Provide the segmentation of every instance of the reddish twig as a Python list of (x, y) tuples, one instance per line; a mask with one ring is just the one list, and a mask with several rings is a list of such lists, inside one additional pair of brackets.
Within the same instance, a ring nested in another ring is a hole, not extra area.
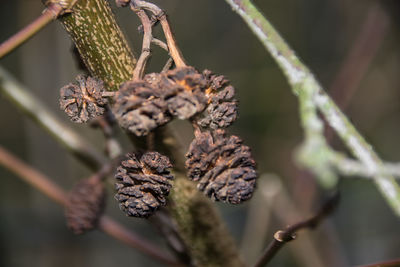
[[(389, 19), (379, 3), (375, 3), (370, 8), (363, 24), (347, 56), (344, 60), (340, 69), (330, 87), (328, 91), (339, 107), (344, 111), (348, 106), (356, 92), (362, 80), (365, 76), (371, 63), (379, 49), (389, 29)], [(326, 135), (328, 142), (331, 142), (334, 133), (331, 128), (327, 128)]]
[(274, 234), (274, 238), (265, 250), (263, 254), (260, 258), (255, 265), (255, 267), (260, 267), (264, 266), (270, 262), (270, 261), (283, 246), (287, 243), (295, 239), (296, 235), (299, 230), (308, 228), (313, 229), (318, 226), (321, 221), (326, 217), (332, 213), (337, 205), (339, 198), (339, 194), (337, 191), (332, 197), (328, 199), (325, 203), (319, 210), (316, 215), (308, 219), (292, 225), (288, 227), (284, 230), (279, 230)]
[(151, 45), (153, 37), (152, 36), (152, 26), (153, 26), (151, 21), (148, 17), (146, 13), (143, 9), (137, 8), (133, 5), (131, 5), (131, 9), (135, 12), (141, 21), (143, 28), (143, 36), (142, 51), (140, 56), (137, 62), (133, 75), (133, 79), (139, 79), (143, 77), (145, 70), (147, 62), (151, 55)]
[[(67, 193), (43, 174), (20, 160), (11, 154), (6, 150), (0, 146), (0, 164), (15, 174), (23, 180), (37, 189), (59, 204), (65, 206), (67, 202)], [(169, 265), (179, 265), (177, 261), (171, 256), (167, 254), (154, 245), (143, 239), (134, 233), (130, 231), (112, 219), (104, 215), (99, 222), (99, 228), (105, 233), (114, 238), (123, 242), (129, 246), (134, 248), (151, 257), (159, 261)], [(105, 166), (97, 175), (101, 176), (109, 170), (109, 166)]]
[(48, 6), (40, 16), (20, 31), (11, 37), (0, 45), (0, 59), (18, 47), (42, 29), (53, 20), (57, 18), (58, 16), (64, 9), (60, 4), (53, 3)]
[(160, 22), (167, 42), (171, 57), (173, 58), (176, 66), (179, 67), (185, 67), (186, 65), (185, 61), (179, 48), (178, 47), (168, 21), (167, 16), (164, 11), (154, 4), (146, 1), (138, 0), (132, 0), (132, 4), (131, 4), (133, 8), (141, 8), (150, 11)]
[(392, 260), (376, 263), (365, 265), (361, 265), (356, 267), (399, 267), (400, 265), (400, 259), (394, 259), (396, 260)]

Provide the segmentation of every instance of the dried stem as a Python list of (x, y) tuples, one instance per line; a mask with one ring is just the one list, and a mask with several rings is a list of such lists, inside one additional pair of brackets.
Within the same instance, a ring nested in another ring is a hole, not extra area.
[(47, 7), (41, 15), (28, 25), (17, 33), (1, 44), (0, 45), (0, 59), (21, 45), (30, 38), (37, 33), (52, 21), (56, 19), (58, 16), (64, 9), (62, 6), (56, 3), (52, 3)]
[(137, 0), (132, 0), (132, 5), (136, 7), (145, 9), (153, 13), (154, 16), (160, 21), (169, 49), (171, 57), (173, 58), (176, 66), (179, 67), (185, 67), (186, 65), (185, 61), (180, 50), (177, 45), (176, 41), (171, 29), (165, 12), (156, 5), (145, 1)]
[(287, 227), (285, 230), (280, 230), (275, 233), (273, 241), (268, 245), (260, 259), (256, 263), (255, 267), (260, 267), (264, 266), (270, 262), (270, 261), (283, 246), (287, 243), (295, 239), (298, 231), (306, 228), (313, 229), (319, 225), (322, 220), (333, 212), (337, 205), (339, 200), (339, 195), (337, 192), (330, 198), (329, 198), (316, 214), (316, 215), (308, 219), (292, 225)]
[(141, 21), (141, 22), (143, 26), (143, 32), (144, 32), (143, 36), (142, 51), (140, 56), (137, 62), (135, 69), (133, 73), (133, 79), (138, 79), (143, 78), (143, 74), (144, 75), (147, 62), (151, 55), (151, 45), (153, 37), (152, 36), (152, 23), (150, 19), (148, 17), (145, 11), (136, 7), (135, 7), (132, 3), (131, 8), (137, 15)]
[[(17, 158), (0, 146), (0, 164), (15, 174), (20, 178), (40, 191), (59, 204), (65, 206), (67, 202), (67, 193), (43, 174), (37, 170), (23, 162)], [(99, 222), (99, 228), (104, 232), (112, 237), (125, 243), (126, 244), (159, 261), (169, 265), (177, 265), (176, 260), (169, 255), (165, 253), (159, 248), (126, 229), (112, 219), (104, 215)], [(104, 174), (104, 172), (108, 171), (109, 166), (107, 166), (95, 175), (100, 176)]]
[(323, 186), (331, 188), (336, 185), (338, 177), (334, 168), (336, 163), (335, 159), (337, 155), (328, 145), (323, 132), (323, 121), (318, 115), (317, 111), (324, 115), (325, 119), (340, 137), (346, 146), (367, 170), (378, 174), (373, 178), (376, 185), (396, 215), (400, 216), (400, 187), (396, 182), (393, 176), (380, 172), (384, 167), (383, 161), (364, 138), (323, 89), (310, 70), (300, 60), (270, 23), (253, 4), (251, 0), (225, 0), (243, 19), (275, 60), (285, 74), (294, 94), (298, 97), (300, 105), (300, 116), (305, 135), (305, 140), (298, 151), (297, 158), (300, 164), (310, 169)]

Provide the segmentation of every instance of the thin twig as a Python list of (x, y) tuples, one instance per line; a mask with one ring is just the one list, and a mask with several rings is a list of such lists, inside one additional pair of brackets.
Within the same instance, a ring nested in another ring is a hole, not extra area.
[(338, 178), (333, 166), (332, 155), (333, 151), (328, 145), (323, 132), (323, 122), (317, 113), (318, 109), (329, 124), (335, 131), (355, 157), (370, 171), (379, 173), (373, 180), (383, 196), (396, 214), (400, 217), (400, 188), (393, 176), (383, 174), (377, 170), (384, 168), (382, 160), (365, 139), (357, 130), (324, 90), (311, 71), (300, 60), (271, 24), (253, 4), (251, 0), (225, 0), (244, 20), (253, 32), (257, 36), (285, 74), (294, 94), (298, 97), (300, 104), (300, 116), (305, 135), (305, 140), (298, 153), (299, 162), (310, 169), (324, 186), (331, 188), (335, 186)]
[(171, 29), (168, 21), (167, 16), (164, 11), (154, 4), (146, 1), (138, 0), (132, 0), (132, 5), (135, 7), (142, 8), (152, 12), (155, 17), (160, 21), (169, 49), (171, 56), (174, 60), (176, 67), (185, 67), (186, 65), (185, 61), (180, 50), (177, 45), (176, 41)]
[(144, 37), (143, 35), (142, 51), (140, 56), (135, 67), (133, 75), (133, 79), (138, 79), (142, 78), (145, 72), (145, 70), (147, 62), (151, 55), (151, 43), (153, 38), (152, 35), (152, 23), (143, 9), (138, 8), (133, 4), (131, 4), (131, 8), (137, 15), (141, 21), (141, 22), (143, 26)]
[[(65, 206), (67, 202), (67, 193), (43, 174), (37, 170), (18, 159), (6, 150), (0, 146), (0, 164), (15, 174), (20, 178), (43, 193), (51, 199), (63, 206)], [(126, 229), (124, 227), (107, 216), (103, 216), (100, 220), (99, 227), (102, 231), (114, 238), (123, 242), (128, 245), (161, 262), (171, 265), (175, 265), (177, 264), (176, 260), (169, 255), (165, 253), (159, 248)], [(106, 169), (102, 169), (96, 176), (107, 171)]]
[(26, 41), (31, 37), (37, 33), (52, 21), (58, 17), (58, 16), (64, 9), (62, 6), (56, 3), (52, 3), (47, 7), (41, 15), (28, 25), (17, 33), (1, 44), (0, 45), (0, 59), (18, 47)]
[(31, 118), (47, 131), (68, 150), (84, 162), (94, 171), (107, 162), (106, 158), (93, 146), (87, 141), (77, 134), (68, 126), (55, 117), (51, 111), (33, 95), (9, 73), (4, 69), (0, 67), (0, 91), (23, 112)]
[[(342, 110), (346, 110), (346, 109), (357, 90), (362, 80), (365, 76), (372, 61), (374, 59), (386, 36), (390, 25), (387, 14), (383, 11), (380, 3), (373, 3), (369, 9), (364, 22), (352, 46), (339, 71), (331, 85), (328, 91), (335, 102)], [(330, 141), (333, 136), (332, 128), (328, 128), (326, 134), (327, 140)]]
[(322, 220), (333, 212), (337, 205), (339, 200), (339, 195), (337, 191), (333, 196), (329, 198), (316, 214), (316, 215), (308, 219), (292, 225), (288, 227), (284, 230), (279, 230), (274, 234), (274, 238), (265, 250), (263, 254), (254, 267), (260, 267), (264, 266), (270, 262), (270, 261), (283, 246), (287, 243), (295, 239), (298, 231), (306, 228), (313, 229), (319, 225)]

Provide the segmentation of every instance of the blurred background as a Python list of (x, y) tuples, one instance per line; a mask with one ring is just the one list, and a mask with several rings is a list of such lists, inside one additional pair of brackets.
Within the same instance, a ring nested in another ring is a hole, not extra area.
[[(258, 188), (253, 199), (246, 204), (234, 207), (224, 204), (217, 205), (249, 265), (255, 262), (262, 249), (267, 245), (275, 231), (312, 214), (326, 196), (308, 173), (297, 168), (293, 160), (293, 152), (303, 137), (298, 118), (298, 104), (280, 70), (244, 23), (223, 0), (160, 0), (155, 2), (167, 11), (179, 44), (187, 61), (200, 70), (206, 68), (227, 76), (236, 88), (240, 105), (240, 118), (228, 131), (242, 137), (252, 149), (257, 162), (260, 175)], [(270, 20), (344, 110), (354, 124), (386, 161), (400, 161), (400, 45), (400, 0), (289, 0), (271, 1), (259, 0), (254, 2)], [(42, 194), (20, 180), (0, 166), (0, 266), (22, 267), (73, 266), (162, 266), (157, 262), (97, 231), (81, 236), (75, 236), (66, 228), (62, 209)], [(305, 231), (279, 253), (270, 266), (356, 266), (400, 257), (400, 221), (393, 214), (371, 181), (366, 179), (344, 178), (340, 183), (341, 201), (336, 213), (313, 232)], [(58, 22), (54, 22), (11, 54), (0, 60), (0, 65), (12, 73), (48, 106), (57, 116), (99, 147), (103, 147), (103, 138), (100, 132), (88, 127), (73, 125), (58, 108), (59, 88), (72, 81), (79, 72), (71, 52), (71, 41)], [(43, 130), (21, 114), (10, 102), (0, 95), (0, 144), (50, 177), (65, 189), (70, 189), (75, 182), (89, 175), (89, 171), (69, 154)], [(40, 0), (1, 0), (0, 5), (0, 43), (38, 16), (44, 8)], [(123, 224), (161, 246), (166, 245), (157, 230), (144, 220), (127, 218), (119, 210), (110, 186), (107, 213)], [(141, 43), (137, 28), (139, 22), (133, 13), (126, 9), (119, 9), (110, 1), (120, 24), (134, 50), (140, 51)], [(186, 147), (192, 136), (190, 125), (185, 122), (173, 122)], [(168, 57), (156, 47), (149, 71), (159, 71)], [(342, 149), (341, 143), (334, 136), (331, 141), (335, 148)], [(128, 152), (131, 147), (127, 145), (124, 149)]]

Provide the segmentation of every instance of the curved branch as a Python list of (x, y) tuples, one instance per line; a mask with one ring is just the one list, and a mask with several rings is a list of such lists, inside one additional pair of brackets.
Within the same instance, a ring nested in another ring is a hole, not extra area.
[(275, 60), (286, 76), (294, 94), (298, 97), (300, 104), (300, 115), (305, 135), (305, 141), (300, 149), (300, 164), (309, 167), (326, 187), (333, 187), (338, 179), (332, 167), (330, 156), (331, 150), (327, 143), (323, 133), (323, 122), (318, 116), (317, 109), (323, 114), (326, 120), (340, 137), (351, 152), (364, 166), (368, 171), (380, 173), (373, 178), (378, 188), (396, 215), (400, 216), (400, 187), (396, 182), (393, 176), (379, 172), (384, 166), (383, 162), (372, 147), (356, 129), (323, 89), (310, 70), (300, 60), (272, 25), (254, 5), (251, 0), (225, 0), (243, 19)]

